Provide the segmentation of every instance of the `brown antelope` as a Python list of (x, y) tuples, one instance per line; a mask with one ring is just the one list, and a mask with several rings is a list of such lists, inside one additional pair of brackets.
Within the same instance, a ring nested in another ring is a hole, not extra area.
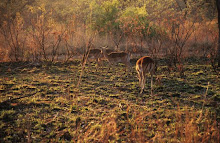
[[(90, 65), (91, 59), (95, 59), (96, 62), (99, 67), (101, 60), (102, 56), (103, 58), (102, 51), (99, 49), (90, 49), (87, 60), (89, 65)], [(85, 54), (83, 58), (82, 63), (86, 62), (86, 55), (88, 54)]]
[(130, 57), (128, 53), (124, 52), (115, 52), (107, 53), (106, 48), (107, 47), (103, 47), (102, 50), (102, 52), (104, 56), (108, 61), (111, 65), (119, 63), (122, 63), (126, 65), (126, 67), (130, 68)]
[[(112, 49), (106, 48), (106, 54), (111, 54), (109, 53), (116, 52)], [(107, 60), (105, 56), (104, 57), (103, 52), (100, 53), (102, 53), (100, 59), (99, 57), (100, 61)]]
[(153, 95), (153, 74), (155, 74), (155, 63), (152, 58), (151, 58), (148, 56), (143, 56), (145, 57), (141, 57), (136, 63), (136, 70), (138, 74), (139, 84), (141, 88), (140, 94), (142, 94), (142, 93), (144, 89), (146, 80), (146, 76), (147, 72), (149, 72), (151, 76), (151, 95)]

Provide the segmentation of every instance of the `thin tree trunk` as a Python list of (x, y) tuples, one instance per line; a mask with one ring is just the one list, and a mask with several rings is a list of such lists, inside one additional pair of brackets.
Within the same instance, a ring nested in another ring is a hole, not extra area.
[(218, 67), (220, 67), (220, 0), (216, 0), (216, 2), (218, 13), (218, 25), (219, 31), (218, 44)]

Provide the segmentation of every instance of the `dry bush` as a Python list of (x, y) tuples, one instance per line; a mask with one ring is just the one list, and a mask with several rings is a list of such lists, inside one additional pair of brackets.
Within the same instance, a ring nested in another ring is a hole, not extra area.
[(134, 107), (128, 107), (125, 113), (121, 114), (117, 114), (113, 113), (107, 115), (100, 121), (91, 122), (90, 125), (89, 123), (83, 132), (82, 130), (77, 139), (77, 142), (124, 142), (135, 142), (139, 143), (146, 142), (187, 142), (185, 143), (194, 142), (199, 142), (203, 143), (210, 142), (219, 142), (220, 140), (219, 128), (216, 121), (214, 116), (207, 110), (199, 110), (195, 111), (187, 107), (180, 109), (178, 106), (176, 111), (167, 110), (163, 111), (169, 114), (173, 114), (174, 116), (164, 119), (164, 120), (160, 118), (160, 113), (157, 111), (140, 111)]
[(188, 49), (188, 54), (191, 56), (203, 57), (207, 57), (212, 50), (212, 47), (216, 44), (217, 40), (217, 29), (216, 20), (215, 22), (214, 20), (210, 22), (198, 23), (195, 24), (195, 31), (190, 38), (188, 44), (187, 43)]
[(184, 53), (186, 50), (186, 46), (189, 39), (194, 32), (195, 23), (194, 22), (190, 22), (182, 19), (183, 20), (177, 21), (173, 21), (172, 25), (168, 28), (170, 28), (170, 38), (171, 46), (167, 49), (166, 54), (168, 58), (168, 64), (167, 62), (169, 69), (173, 66), (180, 74), (181, 77), (185, 76), (184, 75), (184, 63), (185, 57)]
[(215, 72), (217, 71), (217, 50), (218, 34), (217, 30), (218, 28), (215, 20), (212, 21), (203, 23), (196, 23), (195, 25), (195, 29), (196, 29), (191, 38), (189, 39), (187, 53), (189, 58), (190, 57), (195, 57), (200, 58), (205, 61), (208, 60), (208, 64), (210, 64)]
[(3, 39), (1, 45), (2, 48), (0, 49), (3, 50), (4, 48), (5, 52), (3, 53), (7, 54), (8, 57), (4, 56), (4, 59), (9, 59), (12, 61), (22, 61), (24, 57), (24, 53), (26, 49), (26, 38), (27, 36), (24, 29), (23, 30), (24, 21), (22, 17), (19, 13), (17, 13), (14, 19), (7, 18), (2, 24), (0, 28), (1, 39)]
[(178, 108), (178, 112), (176, 114), (175, 134), (175, 139), (178, 140), (186, 142), (219, 142), (220, 137), (219, 132), (219, 128), (218, 128), (216, 120), (212, 120), (211, 117), (212, 116), (208, 111), (204, 111), (204, 113), (202, 110), (198, 111), (193, 111), (185, 110), (184, 112), (179, 110)]
[(9, 58), (9, 54), (8, 50), (4, 50), (6, 49), (2, 47), (0, 47), (0, 62), (6, 62), (10, 60)]

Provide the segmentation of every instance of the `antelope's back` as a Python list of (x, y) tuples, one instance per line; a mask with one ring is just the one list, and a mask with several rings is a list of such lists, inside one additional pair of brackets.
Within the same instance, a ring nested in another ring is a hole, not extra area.
[(123, 52), (113, 52), (108, 55), (110, 58), (118, 58), (127, 57), (129, 55), (127, 53)]
[(145, 57), (141, 57), (136, 63), (136, 65), (141, 65), (154, 64), (154, 63), (153, 59), (148, 56), (143, 56)]
[(99, 49), (91, 49), (89, 54), (94, 54), (101, 53), (101, 50)]
[(147, 71), (153, 71), (155, 67), (155, 64), (153, 59), (148, 56), (143, 56), (145, 57), (141, 57), (136, 63), (136, 70), (141, 69), (139, 68), (144, 69)]

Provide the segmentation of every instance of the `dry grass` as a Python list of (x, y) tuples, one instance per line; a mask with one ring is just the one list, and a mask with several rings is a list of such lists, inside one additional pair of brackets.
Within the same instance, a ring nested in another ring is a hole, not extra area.
[(219, 142), (219, 88), (217, 74), (211, 70), (210, 66), (206, 65), (202, 65), (195, 62), (185, 65), (185, 79), (180, 78), (179, 74), (171, 71), (170, 76), (164, 69), (166, 68), (161, 61), (156, 75), (160, 76), (160, 85), (155, 85), (155, 96), (150, 96), (149, 84), (146, 84), (146, 89), (142, 97), (138, 94), (140, 90), (138, 85), (138, 81), (134, 67), (135, 60), (132, 64), (133, 67), (130, 73), (125, 73), (123, 64), (109, 70), (107, 61), (96, 73), (95, 63), (89, 69), (86, 65), (80, 88), (76, 87), (78, 79), (80, 75), (80, 61), (75, 61), (68, 63), (58, 63), (49, 65), (33, 66), (24, 66), (24, 63), (1, 63), (0, 90), (1, 94), (0, 113), (0, 141), (5, 142), (101, 142), (195, 142)]

